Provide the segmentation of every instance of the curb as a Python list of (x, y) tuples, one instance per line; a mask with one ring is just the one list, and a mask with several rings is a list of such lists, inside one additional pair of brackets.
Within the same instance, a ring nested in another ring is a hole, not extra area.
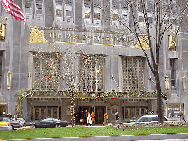
[[(89, 136), (85, 137), (60, 137), (55, 139), (70, 139), (83, 138), (96, 137), (97, 138), (104, 137), (108, 137), (106, 138), (111, 137), (116, 137), (114, 136)], [(147, 135), (125, 135), (115, 136), (117, 137), (121, 137), (121, 136), (125, 137), (140, 136), (151, 136), (149, 135), (155, 136), (159, 136), (170, 135), (172, 134), (151, 134)], [(3, 140), (0, 139), (0, 141), (16, 141), (21, 140), (26, 141), (29, 139), (17, 139)], [(53, 139), (55, 138), (36, 138), (34, 139), (45, 140)], [(188, 135), (188, 133), (176, 133), (173, 135), (180, 135), (178, 134), (183, 135)], [(175, 140), (181, 140), (179, 139), (174, 139)], [(169, 140), (173, 140), (173, 139), (169, 139)], [(31, 140), (30, 138), (29, 140)]]

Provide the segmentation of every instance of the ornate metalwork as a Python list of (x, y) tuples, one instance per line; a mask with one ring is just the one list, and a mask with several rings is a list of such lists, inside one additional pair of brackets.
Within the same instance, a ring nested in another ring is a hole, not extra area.
[(0, 31), (0, 39), (5, 39), (5, 25), (3, 24), (1, 24)]
[(30, 43), (47, 43), (49, 42), (45, 39), (44, 35), (44, 31), (42, 30), (40, 31), (36, 28), (38, 27), (32, 27), (30, 33)]
[(137, 43), (134, 47), (133, 45), (132, 48), (134, 48), (141, 49), (140, 42), (141, 44), (144, 49), (149, 49), (149, 40), (147, 35), (143, 35), (139, 37), (140, 43), (139, 42), (138, 40)]

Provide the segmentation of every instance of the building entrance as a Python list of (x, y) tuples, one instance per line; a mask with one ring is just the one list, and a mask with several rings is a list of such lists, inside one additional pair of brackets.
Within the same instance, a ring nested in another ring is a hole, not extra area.
[(99, 107), (95, 107), (95, 118), (96, 122), (95, 123), (103, 124), (102, 123), (104, 122), (104, 115), (106, 108), (105, 106), (97, 106)]

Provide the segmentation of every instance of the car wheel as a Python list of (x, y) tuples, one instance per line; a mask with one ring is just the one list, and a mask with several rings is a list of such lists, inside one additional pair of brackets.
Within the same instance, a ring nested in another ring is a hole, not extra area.
[(30, 125), (32, 128), (36, 128), (36, 126), (34, 125)]
[(15, 130), (14, 126), (12, 126), (12, 130)]
[(55, 123), (55, 128), (57, 128), (61, 126), (57, 124), (56, 125)]

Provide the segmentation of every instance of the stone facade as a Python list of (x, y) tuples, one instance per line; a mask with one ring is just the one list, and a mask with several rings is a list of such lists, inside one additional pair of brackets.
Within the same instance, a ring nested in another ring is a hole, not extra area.
[[(140, 93), (150, 93), (155, 91), (155, 85), (153, 75), (150, 70), (146, 61), (145, 55), (141, 49), (137, 48), (135, 38), (127, 31), (126, 27), (120, 24), (116, 18), (119, 14), (126, 25), (130, 27), (131, 21), (129, 11), (124, 2), (111, 0), (96, 1), (48, 0), (14, 0), (22, 8), (26, 18), (26, 24), (16, 20), (6, 13), (1, 5), (0, 18), (9, 18), (1, 23), (6, 26), (5, 39), (0, 40), (0, 59), (1, 85), (0, 98), (1, 112), (14, 114), (17, 97), (20, 91), (28, 91), (28, 94), (42, 92), (44, 91), (48, 93), (46, 97), (42, 96), (41, 94), (30, 96), (23, 100), (23, 117), (28, 120), (35, 120), (49, 116), (53, 116), (70, 122), (70, 107), (71, 103), (69, 95), (51, 95), (52, 91), (59, 92), (67, 92), (74, 89), (74, 91), (82, 94), (76, 98), (75, 107), (76, 121), (83, 117), (81, 111), (88, 110), (89, 112), (95, 111), (97, 123), (103, 123), (103, 114), (107, 112), (111, 123), (115, 121), (115, 112), (119, 111), (120, 121), (126, 121), (133, 116), (145, 114), (151, 111), (157, 114), (156, 96), (139, 96)], [(170, 46), (169, 41), (175, 36), (170, 30), (165, 33), (160, 51), (160, 61), (159, 68), (160, 80), (162, 91), (168, 93), (168, 100), (163, 100), (164, 104), (164, 114), (170, 118), (180, 119), (177, 116), (181, 110), (188, 120), (188, 109), (188, 32), (183, 30), (184, 23), (180, 26), (180, 31), (176, 38), (176, 46)], [(7, 73), (9, 69), (11, 73), (11, 82), (10, 90), (7, 89), (9, 79)], [(146, 51), (149, 55), (149, 50), (146, 45)], [(154, 32), (154, 26), (150, 32)], [(120, 92), (123, 96), (117, 96)], [(108, 93), (109, 95), (104, 97)]]

